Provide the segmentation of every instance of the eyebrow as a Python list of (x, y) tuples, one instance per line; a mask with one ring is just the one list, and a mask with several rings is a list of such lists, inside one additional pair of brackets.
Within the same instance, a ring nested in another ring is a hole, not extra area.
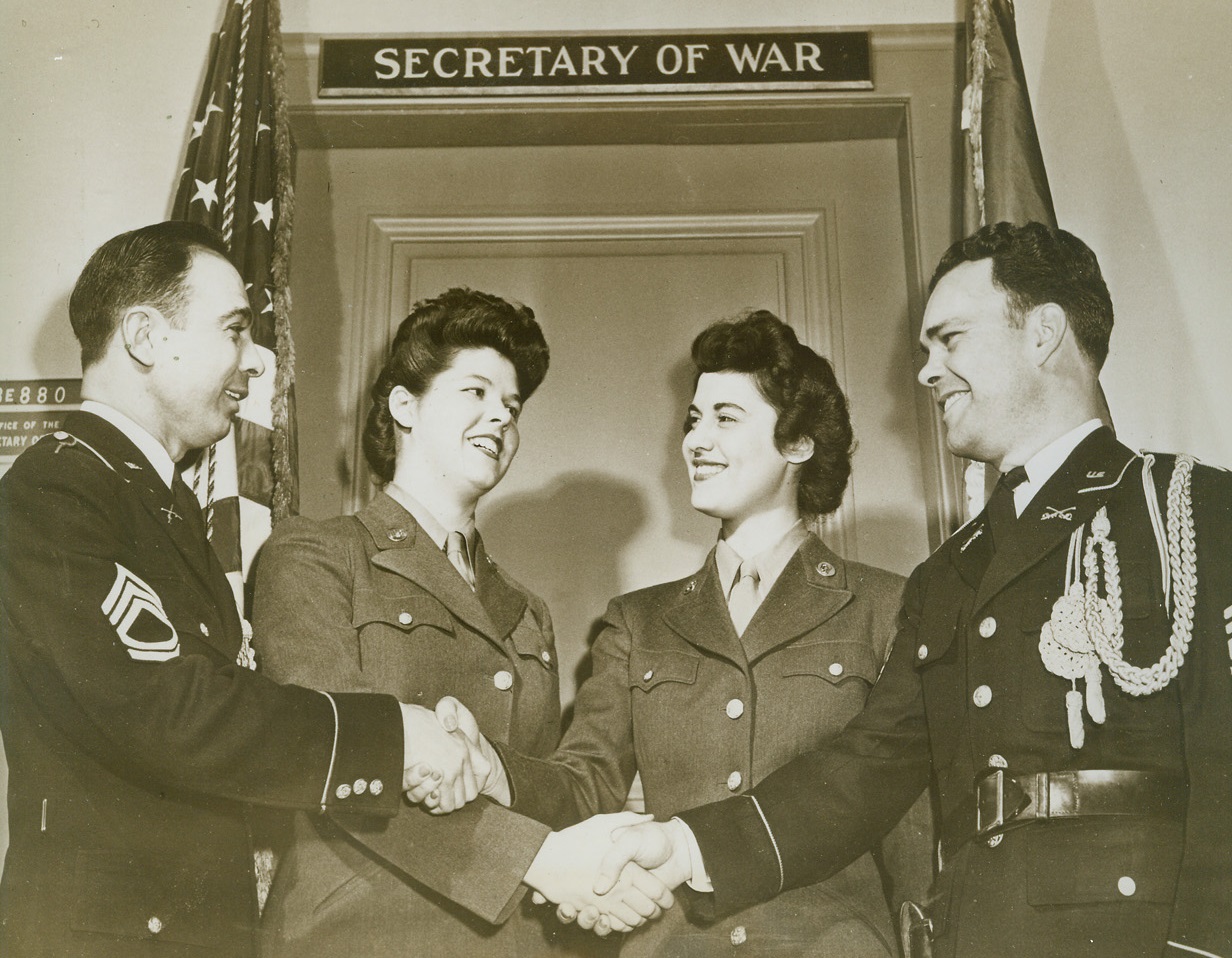
[[(490, 387), (494, 386), (493, 380), (479, 373), (466, 373), (463, 377), (464, 380), (468, 379), (477, 380), (485, 384)], [(506, 397), (519, 403), (523, 402), (522, 395), (516, 391)]]
[(226, 325), (236, 318), (243, 320), (247, 327), (251, 327), (253, 320), (252, 309), (246, 306), (237, 308), (225, 314), (221, 318), (222, 325)]
[(948, 327), (957, 322), (952, 318), (946, 318), (924, 330), (921, 336), (919, 347), (921, 351), (927, 352), (927, 347), (924, 342), (934, 341), (944, 334)]

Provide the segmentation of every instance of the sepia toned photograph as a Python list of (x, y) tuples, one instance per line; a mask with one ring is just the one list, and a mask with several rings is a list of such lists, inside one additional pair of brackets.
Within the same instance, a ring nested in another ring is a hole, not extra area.
[(633, 3), (208, 0), (163, 4), (5, 1), (1, 7), (4, 336), (0, 388), (0, 955), (25, 956), (502, 956), (909, 958), (1232, 958), (1232, 189), (1232, 7), (1222, 0), (1163, 5), (1107, 0), (803, 0)]

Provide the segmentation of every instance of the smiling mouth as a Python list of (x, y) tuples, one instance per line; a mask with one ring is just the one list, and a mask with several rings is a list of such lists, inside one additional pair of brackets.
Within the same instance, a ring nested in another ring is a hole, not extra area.
[(953, 408), (961, 402), (969, 398), (970, 394), (968, 391), (956, 391), (945, 396), (939, 403), (944, 414), (948, 414)]
[(500, 454), (503, 447), (502, 441), (498, 437), (484, 435), (482, 436), (472, 437), (469, 441), (472, 446), (487, 455), (493, 459), (499, 459)]
[(227, 396), (237, 402), (241, 402), (247, 397), (247, 392), (242, 392), (230, 389), (225, 389), (224, 391)]
[(699, 460), (694, 460), (691, 464), (691, 475), (694, 481), (704, 481), (717, 475), (726, 468), (726, 464)]

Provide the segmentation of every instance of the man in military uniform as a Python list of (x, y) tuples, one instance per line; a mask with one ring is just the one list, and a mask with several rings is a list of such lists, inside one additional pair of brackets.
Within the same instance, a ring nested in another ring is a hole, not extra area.
[(69, 315), (82, 348), (84, 407), (20, 458), (0, 483), (0, 651), (3, 683), (0, 718), (10, 769), (8, 802), (10, 840), (0, 893), (0, 955), (241, 955), (254, 953), (257, 911), (248, 815), (251, 804), (393, 816), (399, 809), (405, 771), (417, 762), (458, 771), (475, 787), (465, 743), (444, 733), (431, 712), (382, 695), (332, 694), (275, 684), (255, 673), (229, 586), (207, 541), (198, 504), (174, 470), (183, 454), (223, 438), (262, 362), (249, 334), (250, 312), (244, 287), (215, 232), (185, 223), (164, 223), (117, 236), (94, 253), (72, 293)]
[(1101, 422), (1098, 380), (1112, 326), (1111, 301), (1093, 253), (1073, 235), (1037, 224), (985, 228), (948, 250), (935, 273), (920, 338), (928, 359), (919, 377), (941, 406), (951, 452), (995, 465), (1004, 475), (984, 512), (961, 529), (916, 570), (907, 587), (895, 648), (863, 711), (827, 749), (799, 757), (742, 796), (683, 813), (679, 822), (638, 826), (622, 834), (597, 885), (625, 859), (658, 866), (669, 882), (690, 881), (692, 907), (722, 915), (832, 874), (876, 841), (932, 779), (941, 820), (940, 871), (931, 901), (904, 908), (903, 928), (911, 953), (956, 956), (1232, 956), (1232, 475), (1181, 456), (1134, 454)]

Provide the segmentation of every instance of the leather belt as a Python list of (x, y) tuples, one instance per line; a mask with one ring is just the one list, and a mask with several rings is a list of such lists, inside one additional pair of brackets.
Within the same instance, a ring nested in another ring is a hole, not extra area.
[(1080, 770), (1028, 773), (1012, 775), (1005, 769), (993, 768), (977, 777), (973, 793), (948, 815), (942, 829), (940, 849), (943, 864), (969, 841), (991, 839), (1011, 829), (1036, 822), (1095, 816), (1124, 816), (1151, 817), (1180, 821), (1185, 818), (1188, 789), (1185, 777), (1179, 774), (1130, 770)]

